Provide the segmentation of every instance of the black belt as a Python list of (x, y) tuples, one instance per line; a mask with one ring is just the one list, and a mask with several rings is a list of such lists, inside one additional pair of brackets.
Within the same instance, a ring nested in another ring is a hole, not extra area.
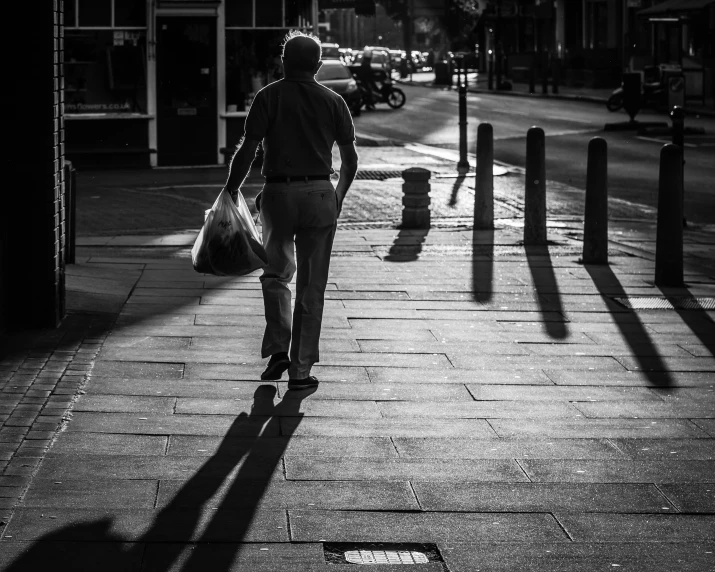
[(296, 175), (292, 176), (270, 176), (265, 178), (267, 183), (290, 183), (291, 181), (298, 182), (306, 182), (316, 180), (321, 180), (330, 181), (330, 175)]

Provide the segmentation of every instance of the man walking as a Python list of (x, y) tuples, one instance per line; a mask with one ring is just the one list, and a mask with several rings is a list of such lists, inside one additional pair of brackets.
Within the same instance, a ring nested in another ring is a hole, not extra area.
[[(264, 156), (262, 171), (266, 182), (257, 200), (263, 227), (263, 237), (268, 263), (261, 277), (266, 323), (262, 346), (262, 358), (271, 357), (266, 369), (261, 376), (261, 380), (277, 380), (288, 370), (290, 390), (318, 387), (318, 380), (310, 375), (312, 365), (319, 361), (319, 341), (331, 251), (337, 223), (344, 199), (355, 177), (358, 162), (353, 122), (347, 106), (341, 97), (317, 82), (314, 77), (322, 64), (320, 42), (313, 36), (294, 31), (288, 34), (283, 50), (284, 79), (272, 83), (257, 93), (246, 118), (244, 138), (231, 161), (226, 188), (235, 198), (250, 168), (259, 142), (263, 142)], [(339, 148), (341, 159), (340, 177), (335, 189), (330, 181), (332, 170), (332, 147), (336, 142)], [(296, 299), (291, 325), (291, 293), (288, 286), (297, 268)]]

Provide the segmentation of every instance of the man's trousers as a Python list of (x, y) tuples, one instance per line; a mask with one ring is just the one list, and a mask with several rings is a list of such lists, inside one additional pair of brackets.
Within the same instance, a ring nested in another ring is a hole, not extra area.
[[(260, 215), (263, 227), (263, 242), (268, 258), (268, 264), (261, 277), (266, 323), (261, 352), (264, 358), (279, 352), (289, 352), (291, 362), (288, 372), (290, 379), (302, 379), (309, 376), (313, 364), (319, 361), (319, 342), (331, 251), (337, 225), (337, 198), (332, 182), (318, 181), (279, 183), (266, 183), (262, 191)], [(296, 272), (296, 299), (291, 321), (291, 292), (288, 286)]]

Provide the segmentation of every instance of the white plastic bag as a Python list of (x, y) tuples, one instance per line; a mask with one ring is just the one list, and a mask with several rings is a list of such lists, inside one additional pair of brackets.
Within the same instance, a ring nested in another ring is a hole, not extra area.
[(207, 211), (204, 224), (192, 249), (192, 263), (197, 272), (224, 276), (228, 275), (239, 276), (250, 273), (267, 265), (267, 256), (261, 242), (261, 239), (242, 194), (238, 193), (238, 206), (232, 201), (228, 192), (224, 188), (219, 195), (211, 209)]

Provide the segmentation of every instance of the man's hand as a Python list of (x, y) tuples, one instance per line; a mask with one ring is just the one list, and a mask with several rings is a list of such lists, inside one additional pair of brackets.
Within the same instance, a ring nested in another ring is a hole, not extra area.
[(353, 181), (357, 172), (358, 162), (358, 157), (354, 142), (347, 145), (340, 145), (339, 149), (341, 160), (340, 177), (336, 186), (337, 205), (339, 218), (344, 200), (349, 188)]

